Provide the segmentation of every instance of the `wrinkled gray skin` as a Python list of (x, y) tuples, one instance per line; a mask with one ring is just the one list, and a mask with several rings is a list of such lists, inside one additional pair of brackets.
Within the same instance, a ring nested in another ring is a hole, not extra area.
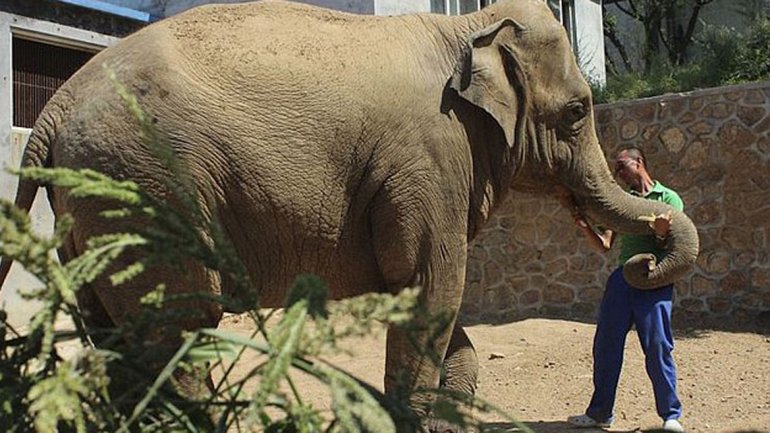
[[(635, 218), (671, 209), (667, 205), (630, 197), (614, 182), (595, 134), (590, 91), (575, 62), (565, 33), (543, 2), (536, 0), (501, 1), (474, 14), (456, 17), (425, 15), (390, 17), (356, 16), (285, 2), (205, 6), (149, 26), (99, 54), (60, 89), (37, 120), (22, 165), (95, 169), (119, 179), (132, 179), (158, 197), (169, 197), (161, 179), (169, 174), (145, 150), (137, 125), (107, 78), (103, 64), (112, 69), (154, 119), (197, 181), (202, 206), (222, 223), (258, 289), (262, 306), (280, 306), (290, 283), (298, 273), (317, 273), (328, 283), (334, 299), (370, 292), (397, 292), (409, 286), (422, 286), (421, 303), (430, 313), (457, 313), (462, 299), (468, 244), (510, 188), (546, 195), (566, 186), (583, 211), (604, 226), (623, 232), (650, 233), (649, 227)], [(184, 276), (163, 269), (117, 289), (102, 281), (83, 290), (79, 299), (95, 324), (119, 324), (138, 308), (139, 297), (161, 280), (172, 294), (199, 290), (228, 294), (231, 287), (216, 274), (194, 264)], [(625, 268), (628, 279), (639, 288), (659, 287), (682, 276), (697, 256), (698, 240), (694, 226), (685, 215), (673, 210), (671, 254), (659, 264), (641, 256)], [(390, 394), (397, 390), (397, 377), (407, 378), (407, 388), (440, 385), (440, 368), (413, 350), (403, 330), (388, 330), (385, 388)], [(445, 387), (474, 393), (478, 361), (464, 330), (456, 325), (431, 344), (444, 359)], [(55, 215), (72, 214), (77, 222), (62, 253), (65, 260), (83, 251), (88, 237), (122, 228), (97, 218), (100, 202), (76, 202), (63, 190), (51, 189)], [(205, 317), (180, 322), (184, 329), (216, 325), (222, 313), (217, 305), (198, 303)], [(38, 185), (21, 181), (17, 204), (28, 209)], [(166, 342), (177, 342), (177, 335), (165, 335)]]

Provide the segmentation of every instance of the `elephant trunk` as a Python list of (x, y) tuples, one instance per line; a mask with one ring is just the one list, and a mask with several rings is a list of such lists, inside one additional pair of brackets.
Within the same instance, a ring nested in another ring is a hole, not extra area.
[(698, 254), (699, 242), (697, 230), (691, 220), (682, 212), (677, 211), (667, 204), (634, 196), (626, 192), (614, 181), (605, 164), (601, 181), (594, 183), (594, 191), (584, 200), (577, 199), (590, 217), (613, 231), (630, 234), (653, 235), (653, 231), (648, 222), (638, 217), (662, 214), (671, 211), (671, 223), (666, 245), (667, 254), (659, 263), (653, 254), (638, 254), (627, 261), (624, 266), (624, 275), (629, 284), (640, 289), (652, 289), (671, 284), (688, 273)]

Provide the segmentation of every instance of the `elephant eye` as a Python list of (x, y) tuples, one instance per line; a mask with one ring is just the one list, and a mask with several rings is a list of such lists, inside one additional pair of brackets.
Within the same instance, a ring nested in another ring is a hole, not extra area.
[(578, 101), (574, 101), (567, 104), (566, 108), (565, 119), (568, 123), (572, 124), (577, 122), (583, 119), (587, 114), (587, 110), (585, 104)]
[(572, 101), (566, 105), (562, 115), (563, 122), (563, 126), (569, 133), (574, 134), (580, 130), (588, 113), (587, 105), (580, 101)]

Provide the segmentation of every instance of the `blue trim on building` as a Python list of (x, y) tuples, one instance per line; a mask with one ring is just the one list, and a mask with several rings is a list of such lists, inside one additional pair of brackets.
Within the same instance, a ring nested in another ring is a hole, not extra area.
[(99, 11), (109, 14), (147, 23), (157, 20), (157, 18), (148, 13), (124, 7), (118, 6), (98, 0), (56, 0), (59, 2)]

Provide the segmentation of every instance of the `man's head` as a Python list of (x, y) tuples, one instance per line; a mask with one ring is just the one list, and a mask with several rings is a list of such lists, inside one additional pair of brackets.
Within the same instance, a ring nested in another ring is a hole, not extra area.
[(636, 147), (630, 147), (622, 150), (617, 153), (615, 159), (614, 172), (615, 176), (620, 178), (625, 184), (634, 189), (639, 191), (650, 176), (646, 168), (646, 160), (642, 150)]

